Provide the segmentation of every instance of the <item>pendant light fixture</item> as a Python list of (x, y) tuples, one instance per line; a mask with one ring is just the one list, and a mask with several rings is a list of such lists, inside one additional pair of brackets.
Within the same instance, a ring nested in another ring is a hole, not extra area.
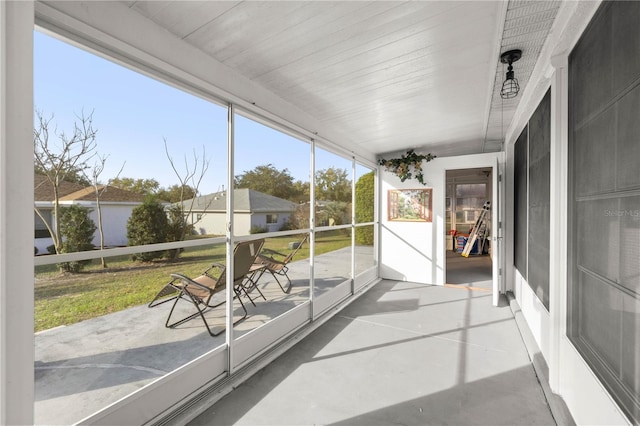
[(518, 49), (510, 50), (502, 54), (500, 59), (501, 63), (508, 64), (508, 67), (505, 81), (503, 82), (500, 94), (502, 99), (510, 99), (516, 97), (520, 89), (518, 81), (514, 76), (512, 64), (520, 59), (522, 55), (522, 51)]

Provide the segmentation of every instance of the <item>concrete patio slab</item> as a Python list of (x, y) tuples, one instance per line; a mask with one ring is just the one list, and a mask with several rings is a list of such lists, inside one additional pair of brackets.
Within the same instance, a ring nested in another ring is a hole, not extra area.
[[(143, 305), (66, 326), (37, 333), (35, 337), (35, 423), (45, 425), (75, 423), (204, 354), (225, 343), (225, 333), (213, 338), (208, 334), (201, 320), (197, 318), (169, 330), (164, 325), (172, 303), (167, 303), (151, 308)], [(268, 273), (258, 283), (267, 301), (262, 299), (256, 291), (250, 293), (257, 306), (253, 306), (246, 297), (242, 299), (249, 313), (248, 317), (234, 327), (234, 336), (239, 337), (309, 299), (309, 262), (302, 260), (291, 264), (290, 273), (293, 283), (291, 292), (286, 295)], [(350, 247), (316, 257), (316, 264), (323, 265), (316, 272), (317, 292), (325, 292), (349, 276), (339, 276), (336, 271), (350, 270), (341, 264), (350, 262)], [(222, 306), (206, 313), (207, 319), (216, 330), (224, 331), (225, 310)], [(360, 270), (373, 264), (373, 247), (359, 247)], [(191, 313), (193, 306), (181, 301), (177, 306), (177, 315)], [(239, 302), (234, 300), (235, 315), (243, 314)], [(335, 269), (324, 266), (333, 264)]]
[[(493, 307), (489, 282), (486, 289), (461, 285), (441, 287), (406, 282), (382, 281), (287, 352), (197, 417), (190, 425), (425, 425), (429, 424), (482, 425), (550, 425), (555, 423), (509, 306)], [(482, 284), (486, 268), (473, 275), (475, 283)]]

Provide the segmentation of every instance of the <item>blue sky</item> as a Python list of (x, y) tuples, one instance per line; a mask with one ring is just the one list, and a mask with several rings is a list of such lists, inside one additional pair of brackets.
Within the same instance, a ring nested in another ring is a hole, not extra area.
[[(97, 131), (97, 152), (108, 157), (105, 169), (100, 177), (103, 182), (116, 175), (124, 163), (121, 177), (155, 178), (164, 188), (178, 182), (165, 154), (163, 141), (166, 137), (169, 150), (180, 170), (184, 170), (185, 154), (189, 163), (193, 164), (193, 151), (202, 159), (203, 145), (210, 164), (206, 177), (200, 188), (201, 193), (211, 193), (226, 184), (226, 108), (217, 105), (182, 91), (41, 33), (34, 32), (34, 104), (47, 117), (54, 115), (52, 122), (61, 131), (71, 132), (76, 115), (93, 113), (94, 127)], [(310, 145), (242, 117), (236, 117), (235, 175), (269, 162), (279, 169), (287, 168), (295, 180), (308, 181)], [(324, 169), (333, 166), (350, 170), (352, 162), (319, 149), (316, 156), (316, 169)]]

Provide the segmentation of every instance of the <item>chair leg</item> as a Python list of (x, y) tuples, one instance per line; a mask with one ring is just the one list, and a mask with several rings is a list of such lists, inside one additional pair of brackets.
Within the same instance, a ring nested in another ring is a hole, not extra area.
[[(287, 294), (290, 293), (292, 285), (291, 281), (285, 271), (283, 274), (275, 273), (273, 271), (269, 271), (278, 284), (281, 289), (283, 293)], [(284, 275), (288, 282), (288, 286), (286, 290), (285, 289), (277, 277), (277, 275)]]
[(292, 283), (289, 277), (288, 276), (287, 272), (284, 272), (284, 274), (287, 280), (288, 284), (288, 286), (286, 290), (283, 289), (284, 292), (288, 294), (291, 291), (292, 287)]
[(237, 298), (241, 301), (241, 297), (243, 293), (247, 297), (254, 307), (256, 306), (255, 303), (244, 287), (241, 284), (234, 287), (234, 291), (235, 293)]
[[(206, 308), (202, 309), (199, 307), (203, 303), (196, 298), (189, 292), (183, 290), (176, 298), (165, 324), (166, 328), (173, 328), (190, 320), (198, 316), (202, 319), (209, 334), (213, 337), (215, 337), (223, 333), (225, 329), (224, 327), (217, 333), (213, 332), (204, 315)], [(170, 319), (177, 303), (180, 299), (183, 299), (185, 294), (190, 298), (186, 300), (191, 302), (197, 310), (197, 312), (177, 321), (170, 323)], [(238, 296), (238, 299), (244, 312), (244, 315), (233, 323), (235, 325), (247, 318), (248, 312), (241, 299)], [(218, 304), (214, 306), (221, 306)]]
[[(178, 296), (177, 295), (168, 316), (165, 325), (168, 329), (184, 323), (200, 315), (205, 323), (206, 324), (203, 314), (204, 311), (199, 308), (200, 304), (189, 292), (182, 290)], [(179, 300), (184, 299), (191, 302), (196, 308), (198, 312), (194, 313), (172, 323), (169, 323), (175, 308)], [(185, 294), (190, 298), (188, 299), (184, 298)]]
[[(262, 275), (261, 273), (256, 280), (253, 277), (254, 273), (252, 276), (247, 276), (246, 278), (249, 283), (250, 284), (243, 284), (242, 287), (245, 293), (248, 297), (248, 292), (250, 292), (254, 290), (254, 289), (257, 290), (261, 297), (266, 301), (266, 298), (262, 292), (257, 285), (259, 279)], [(254, 305), (255, 307), (255, 302)]]
[(174, 293), (179, 293), (179, 291), (175, 288), (169, 284), (167, 284), (160, 290), (154, 298), (148, 305), (149, 308), (151, 308), (170, 301), (180, 296), (171, 297), (155, 303), (153, 303), (164, 297)]

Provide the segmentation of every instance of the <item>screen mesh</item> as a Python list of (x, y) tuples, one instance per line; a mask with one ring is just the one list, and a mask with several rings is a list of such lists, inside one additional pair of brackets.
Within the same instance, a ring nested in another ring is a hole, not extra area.
[(528, 283), (546, 308), (549, 309), (549, 271), (550, 223), (550, 139), (551, 132), (550, 123), (550, 91), (548, 91), (529, 121), (529, 201), (528, 262)]
[(571, 54), (569, 60), (569, 175), (570, 183), (569, 224), (568, 329), (569, 337), (625, 413), (636, 423), (640, 423), (640, 172), (640, 56), (640, 31), (636, 28), (640, 18), (640, 2), (604, 2)]
[(525, 279), (527, 278), (527, 217), (528, 213), (527, 202), (528, 196), (527, 192), (528, 160), (528, 129), (526, 126), (514, 145), (514, 188), (515, 194), (514, 207), (514, 227), (515, 231), (514, 240), (514, 259), (516, 268)]

